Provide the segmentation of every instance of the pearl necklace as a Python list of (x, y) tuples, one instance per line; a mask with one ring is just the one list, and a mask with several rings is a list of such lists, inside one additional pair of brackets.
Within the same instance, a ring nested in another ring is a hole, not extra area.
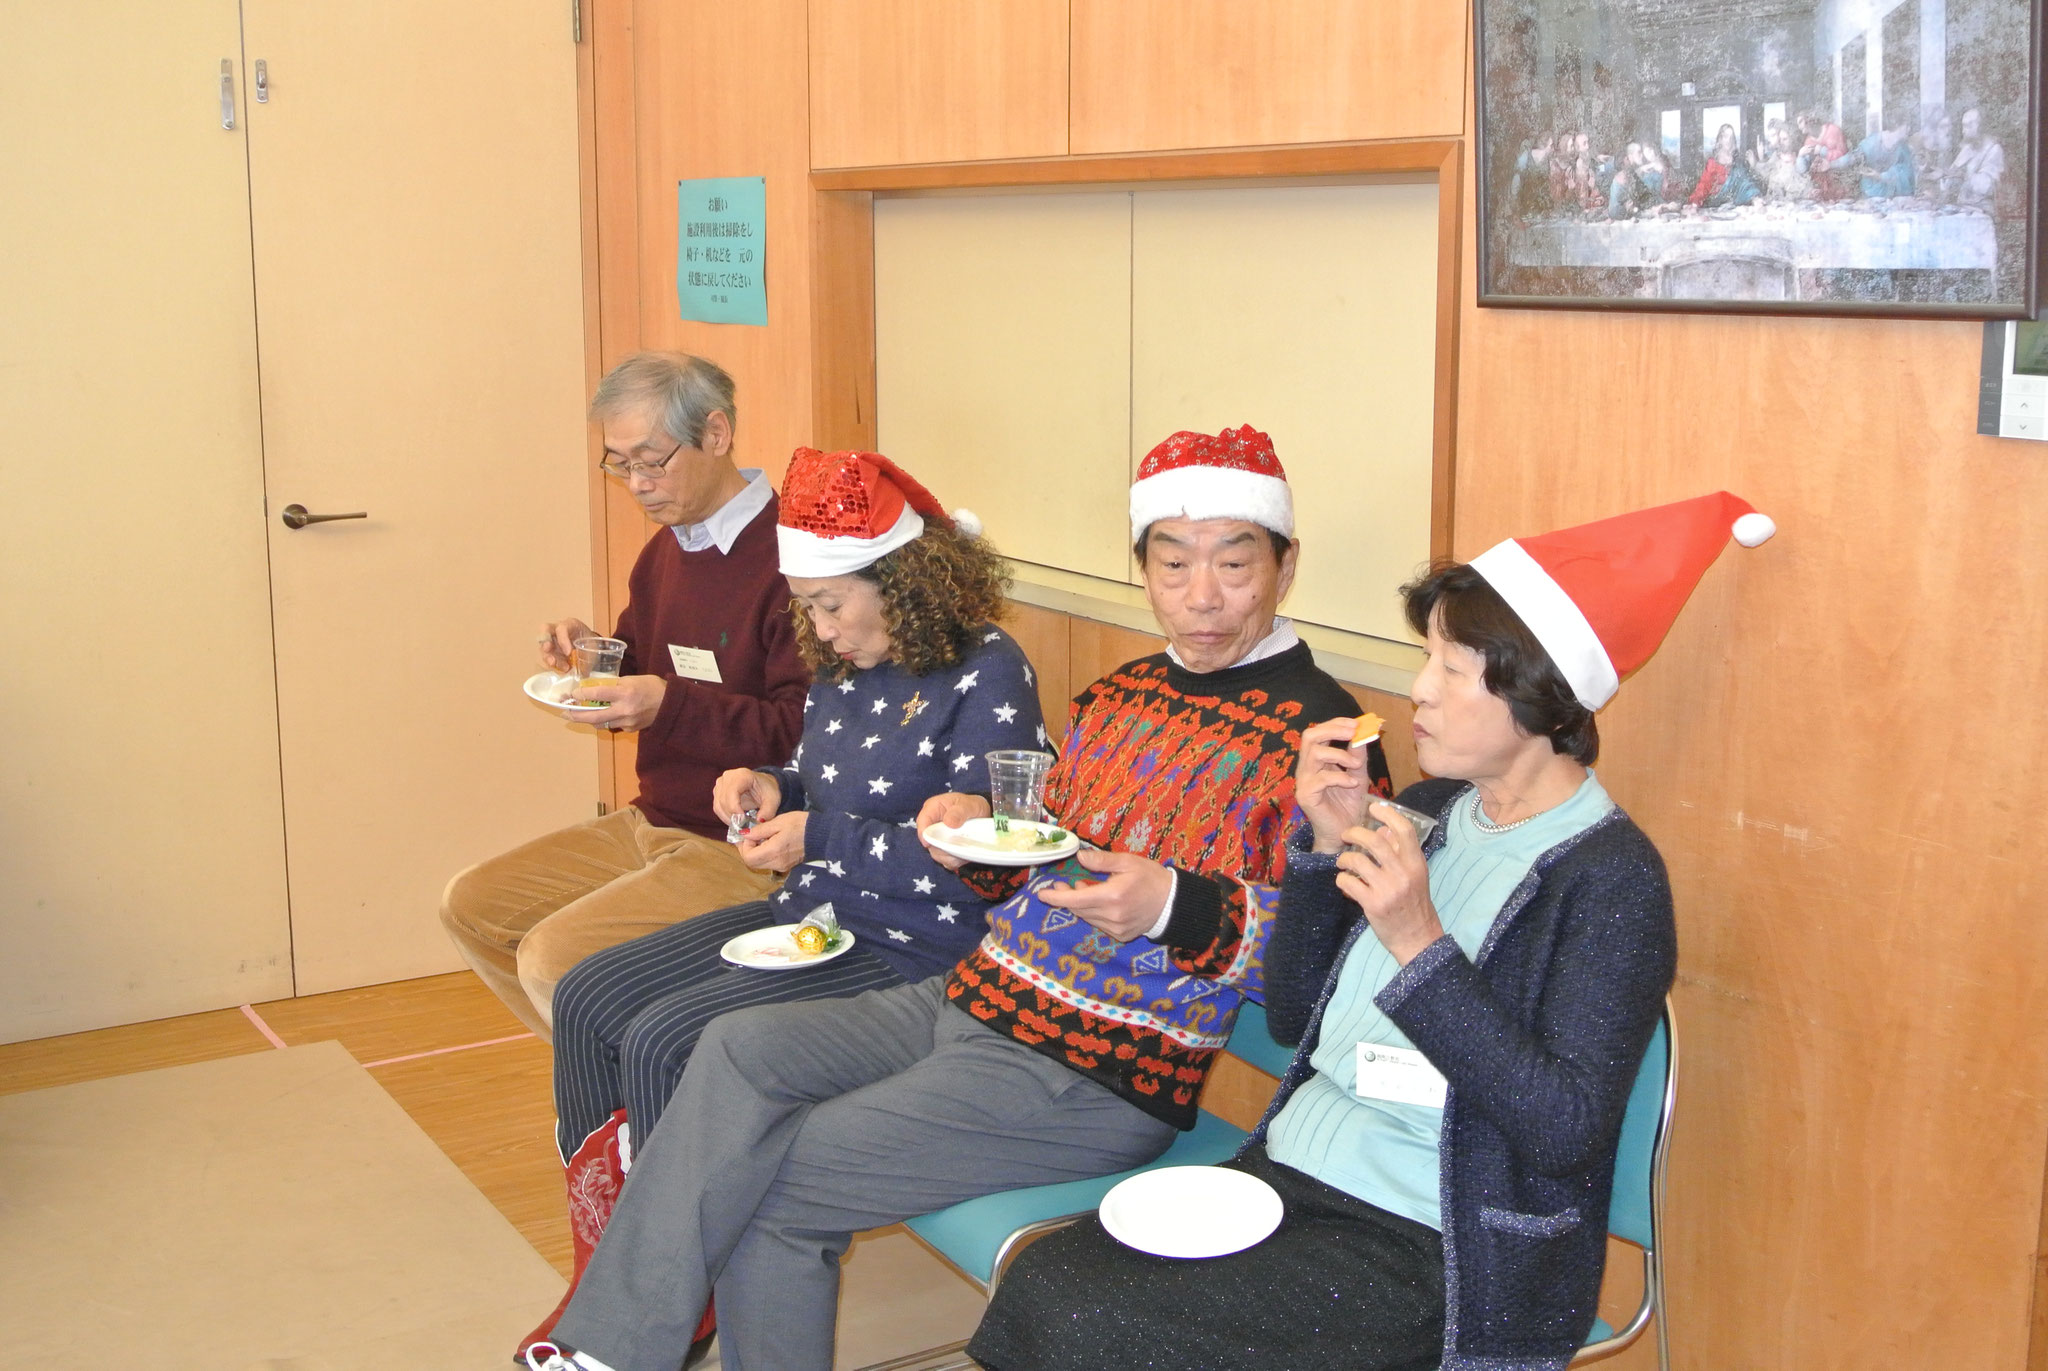
[(1544, 811), (1538, 811), (1506, 824), (1496, 824), (1488, 820), (1483, 813), (1479, 793), (1475, 787), (1471, 796), (1470, 808), (1473, 825), (1483, 834), (1491, 835), (1509, 832), (1529, 822)]

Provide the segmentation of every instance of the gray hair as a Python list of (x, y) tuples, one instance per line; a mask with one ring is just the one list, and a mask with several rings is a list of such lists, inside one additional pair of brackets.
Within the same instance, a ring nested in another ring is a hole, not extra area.
[(661, 428), (670, 438), (692, 448), (701, 445), (705, 425), (712, 411), (724, 411), (730, 428), (736, 431), (735, 383), (729, 374), (708, 359), (684, 353), (651, 351), (632, 354), (612, 369), (601, 381), (590, 405), (590, 417), (597, 422), (654, 406), (662, 413)]

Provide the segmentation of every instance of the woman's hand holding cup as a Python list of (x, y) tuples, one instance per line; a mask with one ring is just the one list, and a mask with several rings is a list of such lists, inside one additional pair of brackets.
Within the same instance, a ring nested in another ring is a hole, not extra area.
[(1430, 896), (1428, 868), (1416, 830), (1398, 806), (1375, 799), (1368, 808), (1377, 827), (1353, 826), (1339, 835), (1344, 851), (1338, 858), (1338, 889), (1360, 906), (1379, 941), (1403, 965), (1444, 934)]

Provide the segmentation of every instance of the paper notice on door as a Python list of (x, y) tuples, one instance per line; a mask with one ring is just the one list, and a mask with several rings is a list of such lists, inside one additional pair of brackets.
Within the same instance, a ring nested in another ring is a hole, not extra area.
[(1356, 1049), (1356, 1080), (1354, 1091), (1358, 1098), (1412, 1104), (1442, 1109), (1446, 1101), (1448, 1080), (1416, 1049), (1360, 1042)]
[(675, 673), (682, 678), (712, 683), (722, 683), (722, 678), (713, 652), (705, 649), (684, 647), (670, 643), (669, 648)]

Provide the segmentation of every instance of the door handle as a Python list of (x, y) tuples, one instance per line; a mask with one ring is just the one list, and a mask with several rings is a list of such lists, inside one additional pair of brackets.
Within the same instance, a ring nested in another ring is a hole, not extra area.
[(233, 65), (231, 59), (223, 58), (221, 62), (219, 92), (221, 125), (224, 130), (233, 130), (235, 126), (235, 100), (233, 80)]
[(310, 524), (339, 520), (364, 519), (368, 517), (367, 512), (359, 512), (336, 514), (311, 514), (302, 505), (294, 503), (287, 506), (281, 513), (282, 522), (289, 528), (294, 530), (301, 529)]
[(267, 103), (269, 98), (269, 86), (266, 59), (258, 59), (254, 65), (254, 85), (255, 99), (257, 103)]

